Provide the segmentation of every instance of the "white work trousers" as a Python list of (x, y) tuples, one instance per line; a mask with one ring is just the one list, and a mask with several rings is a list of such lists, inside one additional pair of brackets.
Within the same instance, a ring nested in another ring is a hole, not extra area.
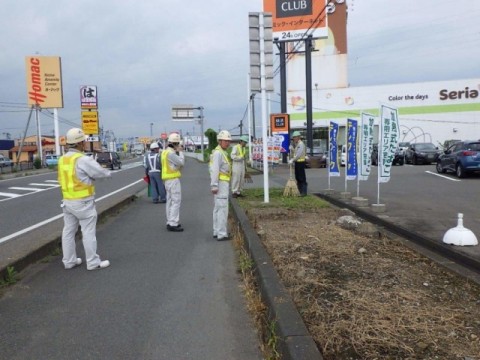
[(244, 161), (233, 161), (232, 170), (231, 185), (232, 189), (232, 193), (239, 193), (243, 190), (245, 174), (245, 165)]
[(229, 182), (225, 181), (219, 181), (218, 190), (217, 194), (214, 195), (213, 225), (213, 235), (218, 237), (220, 239), (228, 236), (228, 231), (227, 227), (228, 223), (228, 214), (229, 206), (228, 202), (229, 194)]
[(181, 185), (179, 177), (174, 179), (164, 180), (164, 183), (166, 191), (166, 215), (167, 225), (175, 226), (179, 225), (181, 198)]
[(95, 206), (94, 199), (88, 200), (65, 200), (63, 203), (64, 225), (62, 236), (63, 261), (65, 268), (72, 268), (76, 263), (77, 256), (76, 252), (75, 235), (79, 225), (81, 226), (82, 238), (86, 259), (86, 263), (87, 269), (92, 269), (98, 267), (101, 261), (99, 256), (96, 252), (97, 248), (96, 232), (97, 212)]

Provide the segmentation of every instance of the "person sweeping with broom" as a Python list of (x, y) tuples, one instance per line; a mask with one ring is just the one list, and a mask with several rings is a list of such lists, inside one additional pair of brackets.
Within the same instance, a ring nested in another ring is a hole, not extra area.
[(290, 165), (294, 164), (295, 179), (297, 183), (297, 186), (301, 196), (307, 196), (307, 183), (305, 171), (306, 151), (306, 147), (301, 139), (301, 135), (299, 131), (294, 131), (292, 134), (293, 142), (293, 146), (290, 150), (292, 154), (290, 159), (288, 163)]

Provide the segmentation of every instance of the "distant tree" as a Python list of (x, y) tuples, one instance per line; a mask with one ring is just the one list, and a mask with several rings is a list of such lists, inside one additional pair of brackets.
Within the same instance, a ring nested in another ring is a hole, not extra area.
[(218, 145), (217, 138), (217, 132), (214, 130), (210, 128), (206, 130), (204, 134), (208, 138), (209, 146), (208, 144), (208, 149), (210, 152), (214, 150), (217, 146)]
[(217, 139), (217, 132), (210, 128), (205, 131), (204, 135), (208, 138), (208, 147), (204, 153), (204, 161), (209, 161), (210, 157), (211, 154), (218, 144)]

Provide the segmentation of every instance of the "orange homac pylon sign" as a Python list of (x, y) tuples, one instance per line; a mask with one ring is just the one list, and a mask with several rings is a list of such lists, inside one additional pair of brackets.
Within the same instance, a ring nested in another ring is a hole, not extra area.
[(61, 70), (61, 62), (60, 57), (36, 56), (32, 56), (25, 59), (26, 72), (27, 92), (28, 104), (38, 106), (42, 108), (63, 108), (63, 96)]

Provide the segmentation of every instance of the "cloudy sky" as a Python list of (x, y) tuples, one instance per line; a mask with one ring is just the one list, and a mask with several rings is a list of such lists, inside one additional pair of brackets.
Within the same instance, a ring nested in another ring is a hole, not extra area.
[[(60, 56), (62, 61), (64, 108), (59, 110), (61, 134), (73, 126), (80, 126), (80, 85), (96, 85), (98, 89), (100, 125), (118, 137), (147, 136), (175, 130), (199, 134), (200, 126), (192, 122), (180, 123), (171, 121), (170, 111), (172, 104), (190, 104), (204, 107), (205, 128), (226, 128), (238, 134), (238, 125), (242, 119), (246, 122), (248, 62), (248, 13), (262, 11), (262, 0), (187, 0), (183, 1), (149, 0), (82, 0), (63, 2), (56, 0), (3, 0), (1, 6), (3, 15), (0, 20), (2, 53), (0, 57), (0, 138), (18, 138), (25, 128), (29, 114), (25, 77), (25, 57), (33, 55)], [(348, 25), (349, 83), (353, 86), (474, 78), (480, 77), (480, 1), (464, 0), (408, 0), (396, 1), (374, 0), (347, 0), (349, 6)], [(53, 135), (52, 113), (47, 109), (40, 115), (42, 132), (47, 135)], [(33, 135), (37, 130), (33, 121), (28, 132)], [(277, 111), (276, 104), (275, 94), (272, 99), (272, 111)], [(257, 96), (256, 111), (260, 111), (260, 102)]]

